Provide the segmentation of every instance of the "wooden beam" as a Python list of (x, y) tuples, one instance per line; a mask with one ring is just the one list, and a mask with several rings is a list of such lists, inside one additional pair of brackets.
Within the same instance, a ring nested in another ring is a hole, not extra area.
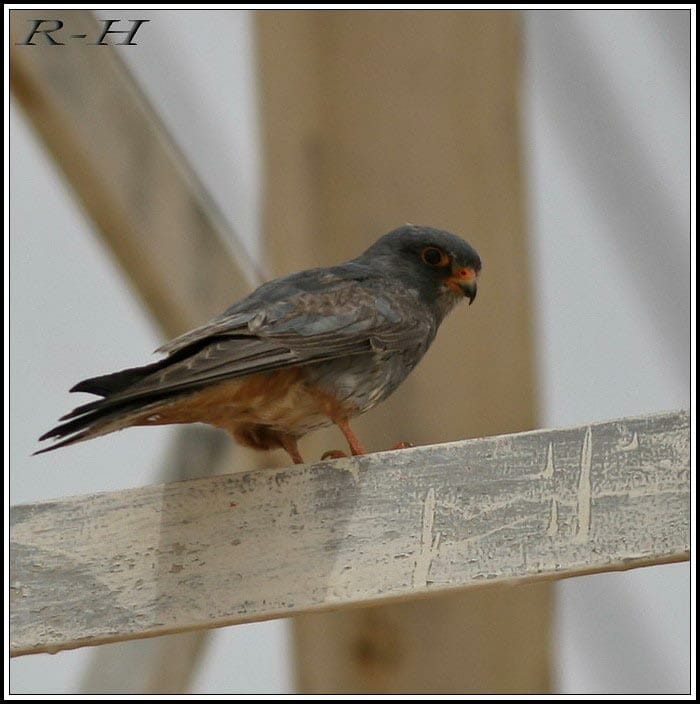
[[(530, 280), (519, 144), (520, 43), (519, 12), (403, 11), (256, 12), (265, 165), (265, 213), (266, 259), (278, 274), (310, 265), (328, 265), (357, 254), (379, 235), (406, 222), (442, 227), (464, 236), (481, 254), (484, 266), (476, 305), (455, 311), (442, 326), (436, 340), (420, 366), (388, 401), (356, 421), (355, 430), (369, 448), (386, 448), (401, 440), (429, 443), (537, 428)], [(320, 614), (294, 620), (298, 688), (304, 693), (391, 692), (546, 692), (549, 686), (551, 598), (549, 585), (542, 584), (516, 591), (506, 603), (481, 592), (464, 592), (439, 605), (437, 599), (394, 605), (390, 612)], [(367, 643), (378, 639), (375, 623), (400, 623), (398, 649), (415, 657), (370, 661), (360, 669), (338, 639), (350, 630)], [(318, 457), (321, 451), (344, 445), (339, 433), (330, 429), (302, 441), (304, 456)], [(463, 658), (477, 642), (483, 653), (500, 653), (488, 670), (480, 666), (481, 658)], [(442, 636), (439, 644), (426, 640), (425, 623)]]
[[(461, 588), (545, 580), (689, 559), (689, 415), (680, 411), (559, 430), (539, 431), (445, 444), (282, 469), (268, 469), (14, 507), (11, 511), (11, 653), (20, 655), (280, 617), (306, 612), (445, 593)], [(376, 648), (393, 653), (391, 643), (360, 640), (355, 646), (355, 660), (375, 662)], [(377, 629), (384, 639), (392, 633)]]

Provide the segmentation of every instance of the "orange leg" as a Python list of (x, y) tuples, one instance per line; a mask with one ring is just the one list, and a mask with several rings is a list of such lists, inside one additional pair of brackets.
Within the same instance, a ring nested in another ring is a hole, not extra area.
[[(352, 430), (347, 419), (342, 420), (334, 420), (335, 424), (340, 428), (346, 438), (351, 450), (352, 455), (361, 455), (366, 454), (366, 450), (360, 442)], [(342, 458), (347, 456), (344, 452), (337, 450), (331, 450), (326, 452), (321, 456), (321, 460)], [(389, 449), (394, 450), (404, 449), (414, 447), (410, 442), (400, 442)]]
[(335, 423), (343, 433), (350, 447), (352, 455), (361, 455), (366, 454), (366, 450), (359, 441), (350, 427), (348, 419), (336, 420)]
[[(347, 419), (338, 420), (334, 418), (334, 422), (340, 429), (346, 438), (351, 450), (352, 455), (359, 455), (366, 454), (366, 450), (359, 441), (350, 427), (349, 422)], [(331, 450), (326, 452), (321, 456), (321, 460), (334, 459), (345, 457), (347, 457), (346, 453), (338, 450)]]
[(282, 446), (289, 455), (295, 464), (304, 464), (304, 461), (299, 451), (296, 438), (290, 435), (283, 435), (281, 434), (279, 439)]

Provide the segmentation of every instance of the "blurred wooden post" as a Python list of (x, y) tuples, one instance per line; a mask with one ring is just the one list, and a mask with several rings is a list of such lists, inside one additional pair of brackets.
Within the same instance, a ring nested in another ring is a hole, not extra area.
[[(336, 262), (357, 254), (381, 234), (405, 222), (438, 226), (465, 236), (481, 254), (485, 265), (475, 306), (459, 308), (443, 326), (427, 358), (394, 397), (356, 424), (359, 436), (373, 449), (385, 448), (402, 439), (423, 443), (528, 429), (537, 426), (531, 322), (531, 299), (519, 148), (518, 100), (520, 55), (519, 15), (514, 12), (468, 11), (267, 11), (256, 13), (265, 151), (267, 256), (276, 273)], [(418, 692), (547, 692), (550, 687), (550, 646), (551, 590), (549, 584), (471, 592), (413, 602), (297, 618), (294, 627), (299, 691), (307, 693)], [(330, 432), (302, 442), (304, 457), (315, 458), (324, 449), (344, 446), (338, 433)]]

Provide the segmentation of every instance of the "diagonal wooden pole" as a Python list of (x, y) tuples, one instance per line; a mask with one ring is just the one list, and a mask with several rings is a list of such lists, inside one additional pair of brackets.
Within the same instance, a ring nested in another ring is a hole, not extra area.
[[(485, 264), (475, 306), (453, 313), (424, 361), (392, 399), (357, 423), (357, 432), (371, 449), (387, 448), (401, 439), (421, 443), (528, 429), (536, 426), (536, 390), (531, 323), (531, 292), (519, 147), (520, 30), (518, 13), (482, 11), (268, 11), (256, 13), (265, 151), (267, 260), (275, 262), (276, 272), (336, 262), (358, 253), (381, 234), (405, 222), (439, 226), (463, 235), (479, 250)], [(550, 684), (551, 589), (538, 585), (495, 594), (489, 591), (296, 619), (295, 636), (298, 686), (304, 693), (449, 692), (548, 692)], [(301, 444), (306, 457), (343, 444), (332, 432)]]

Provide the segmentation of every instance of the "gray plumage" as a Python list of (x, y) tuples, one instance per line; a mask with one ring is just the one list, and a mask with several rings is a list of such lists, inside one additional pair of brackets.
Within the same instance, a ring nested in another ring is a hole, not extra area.
[[(99, 394), (104, 398), (79, 407), (62, 418), (63, 422), (40, 438), (67, 438), (42, 452), (128, 426), (146, 413), (222, 382), (288, 368), (304, 368), (304, 383), (334, 398), (353, 415), (364, 412), (386, 398), (403, 381), (428, 349), (445, 315), (465, 295), (473, 300), (476, 284), (470, 280), (463, 290), (448, 284), (458, 266), (477, 275), (482, 265), (477, 253), (467, 243), (452, 234), (428, 227), (404, 226), (384, 236), (359, 257), (341, 265), (296, 273), (264, 284), (210, 322), (160, 347), (166, 358), (146, 366), (85, 380), (70, 390)], [(309, 429), (294, 426), (293, 437), (332, 420), (309, 418)], [(449, 265), (438, 266), (426, 261), (439, 258), (432, 249), (449, 257)], [(282, 428), (270, 428), (276, 432), (287, 432)]]

